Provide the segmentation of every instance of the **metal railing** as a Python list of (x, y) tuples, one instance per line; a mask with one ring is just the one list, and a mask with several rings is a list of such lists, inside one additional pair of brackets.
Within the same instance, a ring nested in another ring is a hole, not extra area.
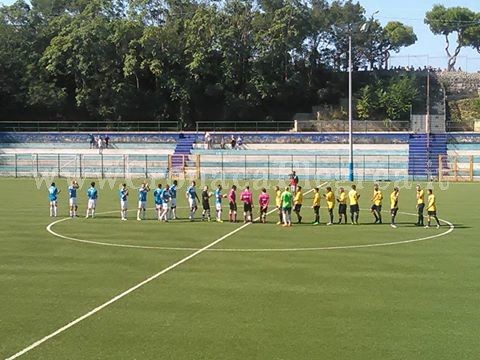
[[(262, 121), (232, 122), (215, 122), (200, 121), (196, 123), (196, 132), (210, 131), (217, 132), (225, 131), (246, 132), (250, 131), (254, 132), (265, 131), (286, 131), (309, 132), (348, 132), (349, 128), (349, 121), (339, 120), (297, 120), (295, 121), (278, 121), (274, 122)], [(369, 120), (353, 120), (352, 127), (354, 132), (383, 132), (410, 131), (410, 120), (399, 121)]]
[(82, 121), (49, 121), (39, 120), (37, 121), (4, 121), (0, 122), (0, 131), (29, 132), (65, 131), (105, 132), (108, 131), (181, 131), (181, 123), (174, 121), (152, 121), (148, 120), (142, 121), (92, 121), (88, 120)]
[[(410, 120), (387, 121), (383, 120), (352, 120), (352, 128), (353, 132), (385, 132), (408, 131), (411, 129), (411, 124)], [(348, 121), (342, 120), (303, 120), (301, 121), (296, 121), (295, 130), (300, 131), (327, 132), (349, 132), (349, 125)]]
[[(177, 132), (182, 130), (181, 122), (171, 121), (153, 121), (149, 120), (141, 121), (52, 121), (39, 120), (35, 121), (0, 121), (0, 131), (27, 132), (69, 131), (96, 132), (121, 131), (173, 131)], [(312, 132), (347, 132), (349, 128), (348, 121), (338, 120), (309, 120), (305, 121), (197, 121), (194, 128), (198, 132), (212, 131), (217, 132), (225, 131), (242, 132), (276, 132), (285, 131)], [(410, 121), (373, 121), (353, 120), (353, 132), (371, 132), (410, 131)]]
[[(132, 178), (165, 178), (184, 175), (188, 172), (175, 165), (169, 155), (120, 154), (118, 155), (102, 154), (44, 154), (31, 153), (27, 154), (0, 154), (0, 176), (21, 177), (113, 178), (117, 179)], [(202, 179), (229, 180), (233, 179), (244, 180), (262, 179), (266, 180), (285, 179), (293, 168), (305, 179), (347, 180), (349, 160), (347, 155), (252, 155), (218, 154), (216, 155), (192, 155), (184, 161), (191, 175)], [(408, 155), (359, 155), (354, 157), (355, 180), (395, 180), (408, 178)]]
[(291, 130), (294, 126), (294, 121), (196, 121), (196, 132), (211, 131), (233, 131), (237, 132), (244, 131), (250, 131), (254, 132), (265, 131), (287, 131)]

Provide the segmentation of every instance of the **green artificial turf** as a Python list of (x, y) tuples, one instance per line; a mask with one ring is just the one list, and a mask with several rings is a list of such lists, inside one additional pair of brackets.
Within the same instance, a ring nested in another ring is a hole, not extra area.
[[(28, 352), (20, 358), (31, 359), (452, 359), (477, 359), (480, 351), (478, 326), (479, 322), (480, 268), (479, 264), (477, 184), (433, 184), (437, 197), (439, 217), (456, 225), (452, 233), (422, 241), (385, 246), (351, 248), (351, 246), (393, 243), (439, 235), (450, 229), (446, 224), (439, 229), (416, 228), (414, 184), (402, 183), (397, 230), (387, 225), (373, 225), (369, 211), (372, 183), (359, 184), (361, 212), (360, 225), (326, 225), (327, 211), (322, 207), (320, 226), (313, 226), (312, 193), (307, 194), (303, 211), (304, 223), (287, 229), (276, 225), (276, 212), (268, 216), (269, 223), (249, 225), (215, 245)], [(78, 242), (57, 237), (46, 231), (47, 225), (68, 215), (66, 181), (58, 179), (60, 215), (55, 219), (48, 217), (47, 183), (40, 180), (1, 178), (0, 186), (0, 358), (7, 358), (144, 280), (240, 227), (244, 223), (188, 222), (184, 183), (178, 193), (179, 220), (166, 224), (153, 220), (153, 210), (148, 211), (149, 221), (135, 221), (136, 188), (140, 181), (130, 184), (129, 220), (122, 223), (118, 209), (118, 182), (109, 181), (100, 186), (96, 219), (84, 219), (87, 180), (79, 191), (79, 218), (61, 221), (51, 227), (53, 232), (72, 238), (114, 245), (110, 246)], [(389, 197), (393, 184), (384, 183), (384, 222), (389, 223)], [(272, 198), (274, 182), (263, 184), (257, 180), (249, 183), (256, 188), (267, 185)], [(116, 245), (154, 247), (150, 249), (121, 247)], [(323, 248), (319, 250), (291, 251), (302, 248)], [(223, 217), (226, 221), (228, 209), (225, 201)], [(153, 198), (149, 193), (148, 206), (153, 208)], [(329, 183), (335, 188), (347, 184)], [(161, 247), (186, 249), (166, 250)], [(305, 186), (306, 192), (314, 185)]]

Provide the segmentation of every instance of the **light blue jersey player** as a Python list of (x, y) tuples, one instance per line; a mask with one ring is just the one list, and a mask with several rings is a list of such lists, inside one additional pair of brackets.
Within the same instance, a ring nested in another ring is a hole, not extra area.
[(76, 217), (78, 208), (77, 201), (77, 191), (79, 187), (78, 183), (74, 180), (72, 180), (71, 184), (68, 188), (69, 198), (69, 213), (70, 217)]
[(217, 188), (214, 193), (215, 200), (216, 216), (216, 221), (219, 222), (223, 222), (222, 219), (222, 199), (226, 197), (226, 195), (222, 194), (222, 186), (219, 184), (217, 187)]
[[(144, 220), (145, 220), (146, 214), (146, 210), (147, 194), (150, 190), (150, 189), (147, 183), (142, 183), (142, 184), (138, 191), (138, 201), (137, 220), (139, 221), (143, 219)], [(142, 219), (140, 216), (142, 213)]]
[(120, 189), (119, 194), (121, 209), (121, 218), (122, 222), (127, 220), (128, 200), (128, 195), (129, 195), (127, 187), (125, 183), (123, 185), (122, 183), (122, 188)]
[(50, 187), (48, 189), (49, 206), (50, 210), (50, 215), (51, 217), (55, 217), (57, 216), (58, 204), (57, 199), (58, 201), (58, 195), (60, 192), (56, 186), (54, 182), (52, 182)]
[(162, 209), (160, 215), (160, 220), (162, 220), (166, 222), (168, 221), (168, 216), (171, 198), (171, 194), (169, 185), (166, 185), (161, 196), (162, 196)]
[(96, 203), (98, 196), (98, 192), (96, 188), (95, 187), (95, 182), (91, 182), (91, 186), (87, 191), (88, 204), (87, 205), (86, 218), (88, 218), (89, 217), (91, 212), (91, 216), (93, 219), (95, 215)]
[(198, 195), (197, 196), (195, 185), (196, 185), (195, 181), (192, 181), (191, 186), (189, 186), (186, 192), (186, 196), (189, 204), (190, 213), (189, 218), (190, 222), (194, 220), (194, 215), (197, 209), (197, 200), (199, 200)]
[(157, 215), (157, 219), (160, 220), (161, 220), (162, 207), (163, 203), (163, 191), (162, 184), (158, 184), (157, 188), (155, 189), (153, 194), (154, 196), (155, 206), (155, 210)]
[(177, 195), (177, 187), (178, 183), (177, 180), (174, 180), (172, 185), (169, 190), (171, 195), (170, 208), (169, 215), (169, 219), (173, 219), (174, 221), (177, 217), (176, 215)]

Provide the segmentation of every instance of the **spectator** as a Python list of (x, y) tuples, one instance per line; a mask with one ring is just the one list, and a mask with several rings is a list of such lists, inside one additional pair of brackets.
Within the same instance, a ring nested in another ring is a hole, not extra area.
[(97, 145), (99, 153), (100, 154), (104, 153), (103, 152), (103, 140), (100, 136), (97, 141)]
[(236, 144), (236, 140), (233, 134), (231, 137), (230, 145), (231, 143), (231, 148), (232, 150), (235, 149)]
[(109, 145), (109, 139), (110, 139), (108, 135), (105, 135), (104, 140), (105, 144), (105, 148), (108, 149)]
[(220, 145), (220, 147), (223, 151), (226, 147), (226, 145), (224, 137), (222, 137), (221, 140)]
[(243, 140), (240, 135), (239, 137), (238, 135), (236, 143), (238, 149), (239, 147), (239, 150), (242, 146), (243, 144)]
[(209, 132), (206, 132), (204, 136), (204, 141), (206, 149), (211, 149), (211, 144), (212, 146), (211, 140), (211, 136)]
[(89, 140), (90, 149), (94, 148), (95, 144), (96, 140), (95, 142), (95, 138), (94, 135), (90, 133), (88, 136)]

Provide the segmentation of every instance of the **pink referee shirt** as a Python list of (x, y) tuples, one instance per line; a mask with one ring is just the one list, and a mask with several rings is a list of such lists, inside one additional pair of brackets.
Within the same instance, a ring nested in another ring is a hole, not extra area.
[(259, 205), (262, 207), (267, 207), (269, 204), (269, 195), (266, 193), (261, 193), (259, 196)]

